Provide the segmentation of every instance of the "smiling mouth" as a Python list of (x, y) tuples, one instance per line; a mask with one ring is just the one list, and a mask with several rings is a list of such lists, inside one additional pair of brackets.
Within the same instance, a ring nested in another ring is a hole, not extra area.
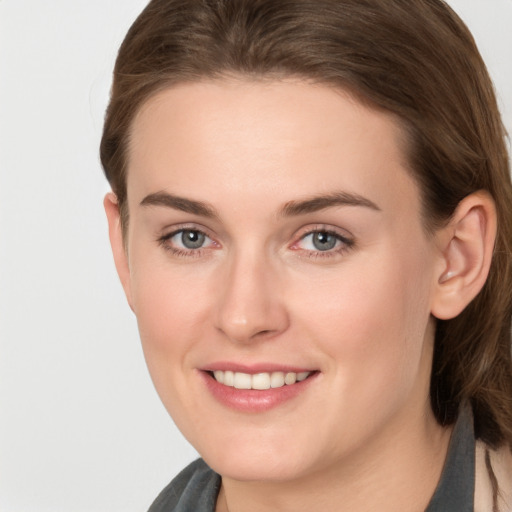
[(208, 372), (217, 382), (225, 386), (243, 390), (265, 390), (279, 388), (286, 386), (291, 386), (298, 382), (304, 381), (314, 373), (310, 371), (295, 373), (297, 372), (266, 372), (254, 374), (239, 372), (217, 370), (212, 372)]

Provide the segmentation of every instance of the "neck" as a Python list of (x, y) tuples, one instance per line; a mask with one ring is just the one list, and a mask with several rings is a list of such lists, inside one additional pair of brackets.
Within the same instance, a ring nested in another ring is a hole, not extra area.
[(402, 510), (422, 512), (427, 506), (439, 481), (448, 448), (451, 430), (439, 426), (429, 408), (427, 413), (419, 410), (413, 418), (409, 412), (407, 423), (401, 418), (385, 432), (381, 433), (356, 454), (349, 455), (336, 465), (289, 481), (265, 481), (249, 482), (223, 478), (217, 505), (217, 512), (295, 512), (317, 510), (328, 512), (338, 512), (342, 510), (357, 512), (376, 510), (383, 512)]

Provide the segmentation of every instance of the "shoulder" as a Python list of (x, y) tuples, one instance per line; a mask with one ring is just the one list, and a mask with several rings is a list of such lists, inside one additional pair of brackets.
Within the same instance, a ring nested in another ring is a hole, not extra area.
[(488, 469), (489, 463), (491, 467), (496, 479), (499, 491), (499, 496), (498, 503), (500, 512), (512, 512), (512, 453), (506, 445), (496, 450), (491, 449), (481, 441), (477, 441), (476, 445), (475, 460), (475, 512), (488, 512), (493, 510), (493, 482)]
[(179, 473), (162, 491), (151, 506), (148, 512), (184, 512), (192, 510), (199, 512), (214, 512), (216, 501), (220, 486), (221, 480), (220, 476), (213, 471), (201, 458), (192, 463)]

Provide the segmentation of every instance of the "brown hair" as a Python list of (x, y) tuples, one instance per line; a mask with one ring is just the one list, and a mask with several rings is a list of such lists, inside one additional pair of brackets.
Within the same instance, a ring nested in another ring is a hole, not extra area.
[(512, 373), (511, 348), (512, 284), (512, 189), (503, 127), (489, 76), (468, 28), (442, 0), (152, 0), (130, 29), (119, 51), (101, 145), (101, 160), (108, 179), (118, 199), (124, 224), (128, 222), (126, 199), (127, 152), (132, 121), (144, 102), (161, 90), (176, 83), (221, 77), (229, 75), (278, 78), (291, 76), (344, 88), (377, 108), (383, 109), (397, 116), (407, 136), (407, 150), (411, 171), (420, 185), (426, 228), (432, 230), (446, 222), (464, 197), (478, 190), (487, 190), (495, 200), (498, 214), (498, 233), (489, 277), (481, 293), (456, 319), (438, 322), (431, 382), (431, 403), (440, 424), (453, 423), (462, 400), (472, 401), (477, 436), (494, 447), (507, 443), (512, 447)]

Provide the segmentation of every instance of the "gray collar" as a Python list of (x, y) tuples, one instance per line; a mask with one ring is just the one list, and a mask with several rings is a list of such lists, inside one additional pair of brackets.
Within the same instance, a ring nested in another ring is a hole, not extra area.
[(425, 512), (474, 512), (475, 464), (475, 443), (472, 411), (468, 403), (461, 408), (459, 415), (452, 434), (446, 459), (439, 484)]

